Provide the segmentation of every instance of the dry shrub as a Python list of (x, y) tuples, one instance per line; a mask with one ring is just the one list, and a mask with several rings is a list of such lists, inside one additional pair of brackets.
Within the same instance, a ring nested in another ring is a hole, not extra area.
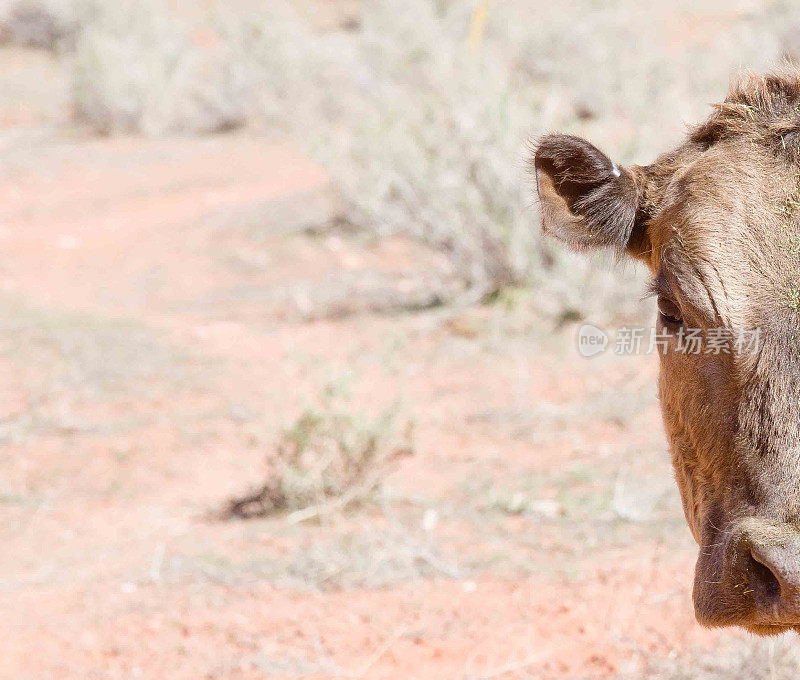
[(212, 33), (205, 32), (199, 27), (195, 30), (154, 2), (123, 3), (97, 3), (93, 18), (78, 38), (74, 60), (74, 108), (77, 119), (102, 133), (137, 132), (155, 136), (173, 133), (211, 133), (233, 129), (245, 124), (248, 91), (244, 72), (227, 44)]
[(301, 520), (317, 516), (329, 510), (343, 509), (368, 499), (382, 486), (384, 478), (398, 460), (412, 453), (410, 425), (401, 433), (394, 427), (394, 418), (388, 414), (364, 426), (353, 416), (335, 409), (327, 399), (321, 411), (305, 411), (294, 424), (283, 433), (268, 459), (268, 473), (266, 482), (252, 493), (230, 500), (222, 514), (226, 518), (242, 518), (265, 517), (281, 511), (296, 511), (290, 519)]
[[(272, 16), (244, 34), (252, 73), (261, 79), (257, 93), (269, 127), (289, 130), (326, 164), (349, 200), (352, 221), (383, 231), (403, 231), (448, 252), (462, 277), (477, 296), (520, 281), (537, 289), (536, 305), (546, 316), (607, 316), (607, 310), (630, 319), (648, 307), (637, 303), (641, 282), (629, 270), (614, 270), (606, 262), (575, 257), (539, 235), (532, 179), (524, 168), (526, 141), (552, 129), (587, 135), (623, 162), (648, 162), (680, 138), (684, 120), (698, 120), (708, 112), (707, 103), (724, 95), (730, 73), (743, 66), (762, 70), (778, 52), (774, 31), (778, 9), (737, 16), (732, 28), (700, 44), (666, 54), (662, 49), (664, 28), (646, 4), (624, 0), (607, 7), (590, 0), (548, 3), (545, 11), (532, 10), (528, 2), (490, 3), (485, 31), (480, 30), (475, 0), (378, 0), (363, 4), (360, 31), (316, 33), (288, 12)], [(688, 13), (696, 10), (696, 2), (677, 0)]]
[(72, 47), (79, 32), (83, 17), (80, 4), (75, 0), (7, 0), (0, 3), (0, 44), (6, 43), (58, 52)]
[(536, 297), (536, 310), (547, 316), (579, 315), (605, 307), (634, 316), (643, 308), (630, 293), (635, 279), (630, 270), (622, 271), (572, 255), (539, 234), (533, 181), (525, 165), (526, 143), (537, 134), (561, 123), (561, 87), (544, 81), (524, 59), (526, 53), (512, 33), (500, 5), (492, 5), (492, 21), (483, 41), (471, 47), (468, 40), (475, 3), (466, 1), (382, 0), (364, 6), (360, 31), (317, 33), (288, 11), (242, 28), (242, 52), (255, 79), (255, 107), (265, 118), (267, 129), (282, 129), (295, 136), (327, 167), (345, 196), (349, 220), (380, 233), (406, 233), (446, 253), (468, 292), (451, 296), (477, 300), (510, 285), (530, 284), (542, 293)]
[(257, 91), (259, 107), (268, 127), (285, 129), (299, 138), (331, 171), (348, 200), (352, 220), (382, 232), (408, 233), (448, 253), (461, 276), (478, 296), (526, 279), (532, 235), (531, 197), (520, 158), (531, 113), (524, 103), (532, 94), (524, 84), (519, 87), (496, 54), (470, 52), (463, 38), (471, 17), (466, 3), (436, 3), (423, 0), (404, 2), (382, 0), (365, 8), (359, 32), (317, 33), (289, 13), (250, 25), (244, 50), (253, 65), (250, 71), (261, 77)]

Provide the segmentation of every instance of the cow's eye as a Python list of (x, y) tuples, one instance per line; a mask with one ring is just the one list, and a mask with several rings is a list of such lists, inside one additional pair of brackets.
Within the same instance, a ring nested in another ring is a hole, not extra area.
[(664, 296), (659, 296), (657, 303), (660, 317), (663, 323), (670, 327), (679, 327), (683, 322), (682, 314), (680, 309), (674, 301)]

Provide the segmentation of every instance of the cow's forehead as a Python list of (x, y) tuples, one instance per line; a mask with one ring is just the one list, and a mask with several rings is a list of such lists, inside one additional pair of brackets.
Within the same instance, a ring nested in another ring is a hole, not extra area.
[(800, 293), (800, 181), (795, 169), (760, 152), (758, 148), (746, 143), (732, 143), (694, 156), (678, 167), (662, 187), (660, 204), (649, 228), (653, 246), (653, 270), (667, 269), (686, 292), (686, 296), (706, 314), (718, 313), (732, 325), (753, 325), (800, 304), (796, 299)]

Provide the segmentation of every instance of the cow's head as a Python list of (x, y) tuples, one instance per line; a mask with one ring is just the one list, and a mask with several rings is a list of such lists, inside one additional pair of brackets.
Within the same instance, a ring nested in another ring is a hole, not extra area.
[(748, 79), (739, 84), (706, 123), (693, 130), (684, 144), (647, 166), (620, 167), (587, 141), (564, 135), (545, 136), (537, 147), (535, 162), (543, 229), (576, 249), (611, 248), (648, 266), (658, 303), (657, 333), (667, 338), (660, 359), (660, 402), (686, 518), (700, 548), (693, 589), (697, 620), (708, 626), (740, 625), (758, 634), (773, 634), (792, 628), (800, 631), (800, 75)]

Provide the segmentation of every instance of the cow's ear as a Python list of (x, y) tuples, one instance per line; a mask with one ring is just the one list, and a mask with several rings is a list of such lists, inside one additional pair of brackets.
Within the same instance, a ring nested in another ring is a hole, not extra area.
[(644, 228), (639, 207), (640, 200), (636, 180), (632, 172), (618, 166), (592, 144), (577, 137), (565, 135), (548, 135), (541, 139), (536, 149), (534, 164), (541, 208), (542, 227), (545, 233), (555, 236), (577, 250), (608, 248), (640, 256), (644, 249)]

